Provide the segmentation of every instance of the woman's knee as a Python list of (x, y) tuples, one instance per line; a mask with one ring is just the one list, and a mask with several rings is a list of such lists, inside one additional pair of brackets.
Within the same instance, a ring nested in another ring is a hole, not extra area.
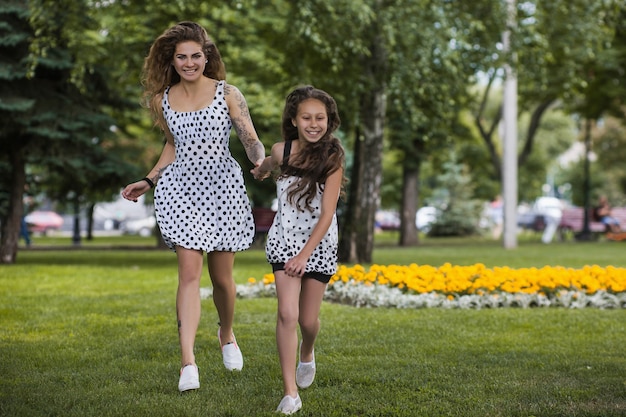
[(179, 285), (184, 286), (199, 286), (200, 284), (201, 278), (200, 274), (182, 273), (180, 274), (179, 275)]

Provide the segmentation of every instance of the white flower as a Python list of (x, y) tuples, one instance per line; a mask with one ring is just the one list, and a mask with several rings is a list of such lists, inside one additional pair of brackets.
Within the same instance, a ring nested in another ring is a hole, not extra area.
[[(551, 295), (501, 292), (481, 295), (473, 294), (466, 294), (449, 297), (443, 294), (435, 292), (417, 294), (403, 291), (395, 287), (376, 284), (367, 285), (353, 281), (344, 282), (338, 281), (328, 287), (324, 297), (326, 301), (358, 307), (417, 308), (450, 308), (471, 309), (513, 307), (525, 308), (538, 307), (554, 307), (577, 308), (593, 307), (602, 309), (619, 308), (626, 308), (626, 293), (613, 294), (605, 291), (599, 291), (591, 295), (581, 291), (563, 290)], [(236, 285), (238, 298), (276, 297), (275, 283), (265, 285), (259, 282), (252, 284)], [(201, 299), (207, 299), (212, 297), (212, 288), (200, 288)]]

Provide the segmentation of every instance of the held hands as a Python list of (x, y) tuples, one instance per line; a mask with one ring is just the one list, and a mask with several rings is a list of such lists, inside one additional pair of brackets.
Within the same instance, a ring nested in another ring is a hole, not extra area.
[(268, 178), (270, 174), (269, 170), (264, 172), (261, 170), (261, 166), (257, 166), (250, 171), (255, 179), (258, 180), (262, 181), (267, 178)]
[(122, 197), (130, 201), (137, 202), (139, 197), (151, 188), (149, 184), (143, 180), (138, 181), (128, 185), (123, 189), (121, 193)]
[(265, 161), (265, 159), (260, 159), (255, 165), (255, 167), (250, 171), (255, 179), (258, 180), (262, 181), (267, 178), (268, 178), (270, 174), (270, 170), (264, 169)]

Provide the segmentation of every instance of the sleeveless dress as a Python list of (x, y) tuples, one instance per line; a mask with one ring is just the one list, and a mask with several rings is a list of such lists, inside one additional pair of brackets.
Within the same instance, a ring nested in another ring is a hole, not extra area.
[(164, 170), (155, 190), (155, 211), (158, 224), (164, 240), (168, 247), (175, 250), (175, 246), (206, 251), (240, 251), (249, 248), (254, 236), (254, 222), (244, 183), (242, 168), (228, 150), (232, 124), (224, 94), (225, 81), (219, 81), (213, 102), (201, 110), (190, 112), (177, 112), (171, 109), (168, 99), (169, 87), (164, 93), (162, 104), (164, 116), (175, 143), (175, 160)]
[[(280, 177), (277, 181), (277, 187), (278, 209), (268, 235), (266, 243), (266, 259), (271, 264), (285, 263), (299, 253), (308, 240), (321, 215), (322, 197), (322, 191), (317, 187), (318, 192), (311, 203), (313, 213), (306, 209), (300, 209), (290, 203), (287, 197), (288, 191), (291, 184), (298, 181), (300, 177), (296, 176), (289, 176), (284, 178)], [(337, 269), (338, 231), (336, 214), (334, 214), (331, 224), (327, 232), (309, 258), (305, 268), (305, 273), (318, 273), (326, 275), (334, 275)], [(285, 143), (284, 159), (281, 171), (286, 167), (291, 146), (291, 140)]]

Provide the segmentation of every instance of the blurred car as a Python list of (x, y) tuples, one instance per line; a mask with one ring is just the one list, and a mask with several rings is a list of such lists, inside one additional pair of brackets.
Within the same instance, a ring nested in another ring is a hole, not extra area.
[(142, 219), (127, 220), (122, 223), (120, 227), (123, 233), (127, 234), (138, 235), (143, 237), (147, 237), (152, 235), (156, 227), (156, 220), (154, 216), (150, 216)]
[(399, 230), (401, 221), (399, 215), (396, 211), (390, 210), (378, 210), (375, 215), (375, 228), (378, 230)]
[(50, 231), (59, 230), (62, 226), (64, 222), (63, 218), (55, 212), (51, 211), (34, 211), (24, 217), (30, 231), (33, 232), (45, 234)]
[(430, 206), (425, 206), (416, 211), (416, 226), (419, 231), (424, 233), (428, 233), (432, 225), (437, 219), (438, 214), (438, 210), (434, 207)]

